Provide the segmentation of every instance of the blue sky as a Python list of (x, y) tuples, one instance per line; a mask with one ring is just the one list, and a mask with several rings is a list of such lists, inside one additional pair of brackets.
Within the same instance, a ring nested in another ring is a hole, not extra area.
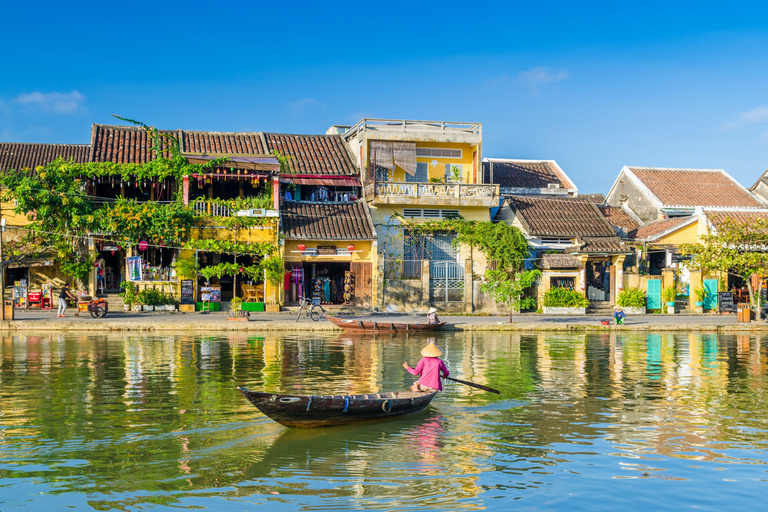
[(626, 6), (620, 3), (534, 2), (238, 2), (33, 2), (4, 5), (4, 27), (0, 35), (0, 141), (88, 143), (91, 123), (114, 123), (113, 113), (169, 129), (322, 133), (332, 124), (352, 124), (364, 117), (482, 122), (485, 157), (555, 159), (583, 192), (607, 192), (623, 165), (722, 168), (748, 188), (768, 166), (768, 8), (762, 3), (648, 2)]

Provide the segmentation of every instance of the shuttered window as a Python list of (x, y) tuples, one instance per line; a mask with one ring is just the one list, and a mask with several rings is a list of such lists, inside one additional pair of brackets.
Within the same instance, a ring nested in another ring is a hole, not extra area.
[(416, 173), (412, 176), (406, 173), (405, 176), (406, 182), (428, 182), (428, 171), (429, 163), (417, 163), (417, 168)]

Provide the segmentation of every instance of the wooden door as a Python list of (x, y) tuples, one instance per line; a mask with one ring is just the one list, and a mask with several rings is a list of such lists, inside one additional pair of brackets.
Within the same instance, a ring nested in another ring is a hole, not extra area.
[(647, 282), (647, 309), (652, 310), (662, 310), (661, 297), (661, 279), (649, 279)]
[(353, 305), (363, 307), (371, 307), (371, 301), (372, 264), (369, 262), (354, 262), (350, 264), (350, 270), (353, 275)]

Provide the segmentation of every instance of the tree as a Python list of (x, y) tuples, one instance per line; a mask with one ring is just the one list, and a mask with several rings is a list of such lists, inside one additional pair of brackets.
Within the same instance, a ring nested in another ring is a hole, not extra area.
[[(747, 222), (740, 222), (730, 218), (726, 218), (718, 224), (716, 230), (706, 235), (701, 236), (701, 242), (696, 244), (684, 244), (680, 246), (681, 254), (694, 256), (690, 264), (693, 268), (705, 271), (719, 271), (738, 276), (747, 284), (751, 307), (755, 308), (755, 292), (752, 287), (751, 278), (755, 274), (760, 275), (765, 274), (768, 269), (768, 218), (756, 217)], [(758, 318), (761, 313), (757, 311)]]
[(488, 270), (486, 273), (486, 282), (482, 284), (481, 289), (484, 293), (489, 293), (496, 303), (505, 305), (509, 310), (509, 322), (512, 323), (512, 313), (522, 309), (532, 307), (536, 305), (535, 299), (524, 295), (525, 290), (529, 288), (541, 274), (539, 270), (533, 270), (517, 272), (512, 276), (508, 273), (502, 270)]

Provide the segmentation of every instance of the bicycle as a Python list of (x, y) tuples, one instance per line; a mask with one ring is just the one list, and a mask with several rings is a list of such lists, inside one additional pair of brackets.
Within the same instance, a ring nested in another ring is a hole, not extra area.
[(312, 303), (311, 299), (304, 297), (301, 303), (296, 321), (298, 322), (301, 317), (303, 311), (305, 312), (305, 316), (310, 317), (314, 321), (319, 321), (323, 317), (324, 313), (324, 309), (320, 305), (316, 305)]

